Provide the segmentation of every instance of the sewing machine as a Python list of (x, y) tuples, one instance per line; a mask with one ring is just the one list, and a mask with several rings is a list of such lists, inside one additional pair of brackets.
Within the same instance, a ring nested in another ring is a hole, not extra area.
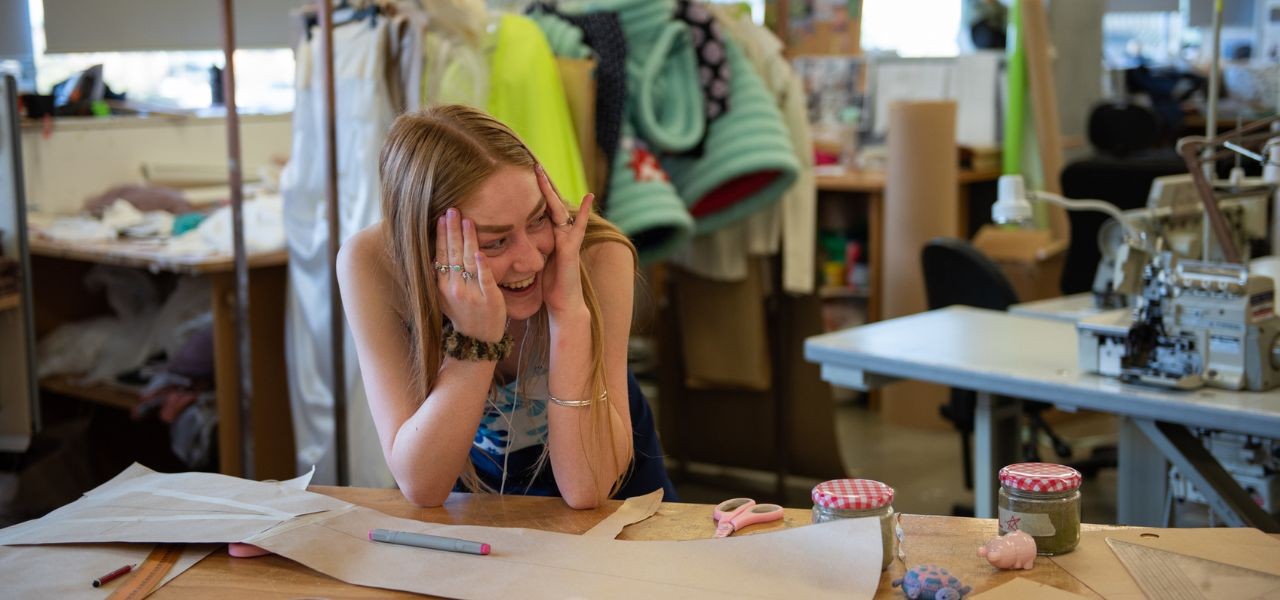
[[(1280, 386), (1280, 317), (1275, 314), (1275, 282), (1269, 277), (1250, 273), (1247, 262), (1255, 241), (1267, 240), (1266, 206), (1280, 180), (1280, 137), (1267, 127), (1280, 128), (1280, 115), (1249, 124), (1210, 139), (1194, 136), (1179, 139), (1177, 150), (1188, 167), (1188, 176), (1157, 179), (1146, 208), (1122, 214), (1113, 204), (1098, 200), (1070, 199), (1043, 190), (1028, 195), (1020, 176), (1001, 176), (991, 218), (998, 223), (1026, 222), (1032, 216), (1028, 196), (1073, 210), (1100, 211), (1113, 217), (1115, 226), (1104, 227), (1099, 238), (1104, 261), (1094, 292), (1132, 298), (1133, 309), (1116, 309), (1078, 322), (1078, 364), (1085, 371), (1161, 386), (1188, 389), (1208, 386), (1234, 390), (1264, 391)], [(1226, 181), (1211, 181), (1206, 165), (1233, 153), (1259, 161), (1269, 170), (1263, 180), (1247, 180), (1238, 167)]]
[[(1124, 219), (1149, 242), (1157, 241), (1178, 257), (1198, 260), (1221, 261), (1223, 257), (1209, 230), (1209, 222), (1191, 176), (1184, 174), (1158, 177), (1152, 183), (1146, 208), (1133, 209), (1123, 212)], [(1246, 260), (1255, 245), (1267, 240), (1267, 203), (1274, 185), (1256, 178), (1233, 183), (1226, 181), (1214, 182), (1215, 193), (1219, 195), (1218, 206), (1231, 232), (1231, 243)], [(1123, 285), (1122, 278), (1139, 276), (1147, 257), (1125, 254), (1126, 241), (1124, 230), (1116, 220), (1109, 220), (1099, 229), (1098, 240), (1100, 260), (1092, 288), (1096, 307), (1101, 308), (1131, 307), (1141, 285)]]
[(1280, 317), (1274, 312), (1274, 284), (1270, 278), (1250, 274), (1244, 265), (1184, 259), (1169, 251), (1161, 251), (1146, 262), (1141, 275), (1141, 290), (1135, 309), (1118, 309), (1084, 320), (1077, 324), (1079, 365), (1087, 371), (1160, 386), (1190, 389), (1205, 385), (1227, 389), (1265, 391), (1280, 385)]

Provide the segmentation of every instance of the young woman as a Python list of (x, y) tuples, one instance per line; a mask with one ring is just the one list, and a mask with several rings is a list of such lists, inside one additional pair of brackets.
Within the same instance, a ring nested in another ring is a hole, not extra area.
[(562, 496), (571, 508), (591, 508), (608, 496), (625, 497), (664, 488), (669, 500), (675, 492), (664, 470), (651, 412), (626, 365), (636, 265), (635, 249), (618, 229), (592, 212), (593, 196), (588, 194), (572, 215), (525, 144), (508, 127), (480, 111), (462, 106), (443, 106), (400, 117), (391, 128), (379, 159), (384, 220), (350, 237), (339, 254), (339, 282), (376, 428), (388, 465), (405, 496), (417, 505), (439, 506), (453, 490)]

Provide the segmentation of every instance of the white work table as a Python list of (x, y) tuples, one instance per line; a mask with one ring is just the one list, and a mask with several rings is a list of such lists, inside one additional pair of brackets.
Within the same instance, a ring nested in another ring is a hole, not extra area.
[(1096, 308), (1092, 292), (1084, 292), (1070, 295), (1015, 304), (1007, 308), (1010, 314), (1060, 320), (1074, 323), (1086, 318), (1098, 315), (1109, 310)]
[[(989, 484), (975, 486), (976, 516), (994, 516), (995, 469), (1016, 457), (1016, 402), (995, 395), (1053, 403), (1068, 410), (1080, 408), (1118, 415), (1121, 419), (1119, 519), (1122, 524), (1157, 525), (1165, 507), (1165, 458), (1184, 469), (1197, 466), (1208, 453), (1188, 442), (1189, 432), (1176, 425), (1217, 429), (1268, 437), (1280, 437), (1280, 389), (1262, 393), (1229, 391), (1211, 388), (1183, 391), (1122, 383), (1115, 379), (1081, 372), (1078, 367), (1076, 332), (1073, 322), (1018, 315), (961, 306), (955, 306), (812, 337), (806, 341), (805, 359), (821, 365), (822, 378), (832, 384), (866, 390), (902, 379), (916, 379), (980, 392), (975, 420), (975, 481)], [(1228, 490), (1214, 509), (1232, 511), (1237, 499)], [(1210, 468), (1203, 485), (1220, 488), (1219, 475)]]

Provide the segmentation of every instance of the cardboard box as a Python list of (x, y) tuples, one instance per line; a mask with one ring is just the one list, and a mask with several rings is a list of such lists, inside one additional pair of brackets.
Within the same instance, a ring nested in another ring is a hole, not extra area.
[(971, 243), (999, 265), (1008, 278), (1021, 302), (1025, 302), (1061, 296), (1061, 280), (1066, 256), (1067, 242), (1053, 240), (1049, 231), (1041, 229), (1008, 229), (993, 225), (985, 225), (978, 232)]

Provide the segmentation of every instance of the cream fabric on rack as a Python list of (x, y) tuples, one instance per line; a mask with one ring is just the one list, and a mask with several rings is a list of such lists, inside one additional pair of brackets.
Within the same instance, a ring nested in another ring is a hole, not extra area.
[(396, 5), (396, 14), (391, 18), (390, 53), (395, 62), (388, 64), (387, 85), (397, 89), (397, 111), (402, 112), (415, 111), (423, 107), (421, 80), (424, 68), (423, 39), (428, 21), (427, 15), (419, 9), (405, 2), (401, 2)]
[(813, 294), (815, 282), (816, 206), (816, 182), (813, 165), (812, 143), (803, 86), (782, 53), (782, 44), (771, 32), (734, 13), (732, 9), (712, 4), (710, 8), (727, 36), (737, 43), (778, 103), (794, 150), (801, 167), (795, 184), (788, 189), (779, 203), (737, 224), (708, 235), (695, 237), (689, 247), (676, 255), (672, 260), (695, 274), (718, 281), (741, 281), (747, 279), (751, 256), (772, 255), (782, 250), (782, 288), (790, 294)]
[(421, 98), (424, 106), (435, 104), (462, 104), (482, 109), (487, 105), (489, 89), (489, 69), (488, 60), (479, 46), (473, 46), (446, 33), (429, 28), (423, 39), (424, 69), (421, 79)]
[[(328, 231), (325, 202), (324, 109), (318, 46), (320, 36), (314, 36), (297, 50), (296, 102), (293, 117), (292, 156), (281, 177), (285, 229), (289, 254), (289, 282), (286, 311), (286, 350), (289, 386), (299, 473), (316, 466), (315, 484), (336, 484), (330, 330)], [(333, 30), (340, 221), (340, 236), (344, 241), (357, 231), (381, 219), (377, 162), (381, 146), (395, 114), (384, 77), (390, 60), (384, 51), (390, 47), (388, 19), (379, 18), (373, 27), (355, 23)], [(367, 404), (351, 334), (347, 330), (345, 346), (349, 484), (374, 487), (394, 487), (394, 481), (386, 465)]]
[(423, 70), (420, 80), (422, 106), (437, 104), (463, 104), (482, 109), (486, 108), (489, 92), (489, 68), (485, 47), (490, 36), (486, 31), (491, 17), (480, 0), (422, 0), (422, 8), (429, 17), (422, 48)]

